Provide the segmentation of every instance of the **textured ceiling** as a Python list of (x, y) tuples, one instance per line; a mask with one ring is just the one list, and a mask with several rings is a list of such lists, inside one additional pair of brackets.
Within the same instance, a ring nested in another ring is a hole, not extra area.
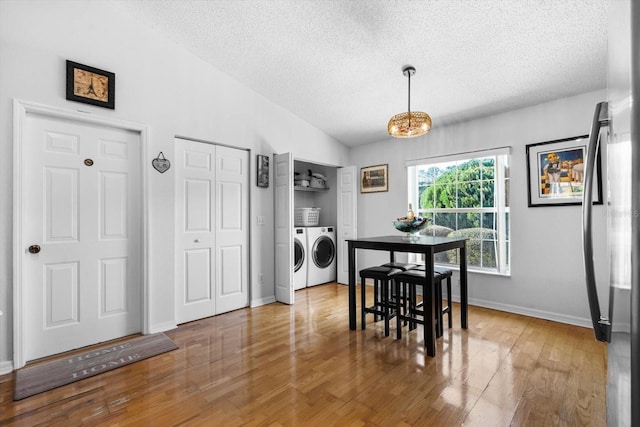
[(344, 143), (351, 146), (387, 139), (386, 127), (389, 117), (407, 109), (407, 80), (402, 73), (403, 65), (411, 64), (418, 70), (411, 81), (411, 109), (430, 113), (434, 127), (604, 88), (606, 79), (607, 19), (607, 0), (229, 0), (114, 0), (123, 11), (144, 22), (224, 72)]

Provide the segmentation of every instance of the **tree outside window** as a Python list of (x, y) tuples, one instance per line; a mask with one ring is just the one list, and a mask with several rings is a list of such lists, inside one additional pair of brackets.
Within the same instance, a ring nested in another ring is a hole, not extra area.
[[(418, 214), (432, 218), (431, 225), (422, 233), (436, 236), (467, 237), (467, 262), (470, 269), (495, 271), (501, 274), (509, 274), (509, 209), (508, 192), (509, 176), (508, 155), (492, 155), (487, 156), (416, 165), (409, 168), (409, 176), (415, 178), (415, 185), (408, 186), (415, 191), (408, 197), (418, 208)], [(457, 250), (436, 255), (436, 262), (457, 264)]]

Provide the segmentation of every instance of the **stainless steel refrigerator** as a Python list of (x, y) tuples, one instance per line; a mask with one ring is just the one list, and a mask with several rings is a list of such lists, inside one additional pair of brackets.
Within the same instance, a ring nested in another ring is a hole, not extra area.
[[(640, 426), (640, 164), (640, 97), (640, 2), (636, 0), (609, 0), (607, 100), (596, 106), (592, 123), (586, 160), (583, 206), (583, 246), (588, 300), (596, 339), (609, 343), (607, 347), (608, 378), (607, 387), (607, 421), (609, 426)], [(602, 315), (595, 278), (591, 218), (594, 168), (596, 155), (601, 150), (606, 150), (607, 218), (608, 273), (609, 277), (608, 314)]]

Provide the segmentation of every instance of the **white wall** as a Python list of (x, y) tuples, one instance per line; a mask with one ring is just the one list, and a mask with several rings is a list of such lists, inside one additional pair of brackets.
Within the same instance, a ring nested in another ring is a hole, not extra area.
[[(431, 132), (422, 137), (404, 140), (394, 138), (354, 148), (351, 153), (351, 162), (359, 167), (389, 163), (390, 191), (382, 193), (360, 194), (358, 198), (358, 237), (397, 234), (391, 223), (393, 218), (405, 215), (407, 204), (407, 178), (404, 163), (408, 160), (512, 145), (511, 166), (511, 278), (469, 272), (469, 303), (585, 326), (590, 326), (581, 250), (581, 206), (528, 208), (525, 145), (534, 143), (588, 134), (595, 104), (605, 99), (606, 93), (602, 90), (450, 126), (439, 126), (436, 118)], [(596, 206), (594, 214), (594, 242), (602, 243), (597, 251), (601, 306), (607, 313), (606, 288), (606, 212), (604, 206)], [(372, 251), (358, 251), (358, 269), (386, 261), (386, 255)], [(458, 295), (460, 289), (456, 286), (453, 293)], [(607, 166), (603, 161), (603, 172)]]
[[(273, 218), (273, 186), (263, 189), (255, 186), (255, 155), (292, 152), (298, 157), (316, 159), (322, 163), (339, 165), (348, 155), (347, 148), (291, 113), (278, 106), (123, 14), (111, 3), (100, 1), (26, 1), (0, 0), (0, 187), (0, 312), (0, 373), (8, 367), (12, 358), (12, 252), (12, 197), (13, 175), (12, 154), (13, 98), (141, 123), (149, 127), (148, 163), (162, 150), (169, 161), (174, 159), (173, 136), (189, 137), (251, 150), (251, 305), (272, 301), (274, 293)], [(149, 167), (147, 195), (150, 213), (150, 245), (151, 329), (160, 330), (174, 326), (174, 181), (173, 168), (161, 175)], [(113, 111), (65, 100), (65, 59), (114, 72), (116, 76), (116, 107)], [(255, 218), (260, 215), (266, 218), (267, 226), (257, 228)], [(264, 285), (258, 285), (258, 274), (264, 275)]]

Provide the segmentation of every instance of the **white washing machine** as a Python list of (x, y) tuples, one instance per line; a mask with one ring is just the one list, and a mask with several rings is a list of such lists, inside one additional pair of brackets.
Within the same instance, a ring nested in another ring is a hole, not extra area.
[(307, 240), (305, 227), (296, 227), (293, 234), (294, 238), (294, 290), (305, 288), (307, 286), (308, 262)]
[(325, 227), (306, 227), (307, 239), (308, 260), (307, 265), (307, 286), (312, 286), (334, 281), (336, 280), (336, 268), (337, 262), (335, 226), (329, 226)]

